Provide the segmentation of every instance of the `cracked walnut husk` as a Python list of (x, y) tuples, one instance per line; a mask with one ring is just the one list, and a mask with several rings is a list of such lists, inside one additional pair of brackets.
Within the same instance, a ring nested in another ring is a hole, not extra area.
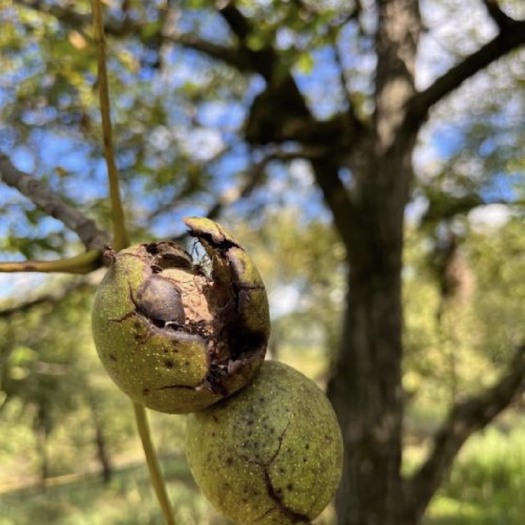
[(250, 382), (264, 360), (270, 328), (267, 297), (261, 277), (243, 248), (217, 224), (206, 218), (187, 218), (185, 222), (191, 235), (199, 241), (210, 260), (211, 270), (207, 272), (202, 266), (194, 263), (189, 253), (175, 243), (167, 241), (136, 245), (116, 253), (109, 250), (105, 255), (110, 267), (98, 288), (93, 307), (92, 322), (94, 341), (102, 363), (110, 376), (120, 389), (136, 402), (158, 411), (169, 413), (187, 413), (202, 409), (232, 394)]
[(341, 477), (343, 448), (341, 432), (334, 412), (327, 398), (314, 382), (290, 367), (278, 362), (266, 361), (251, 384), (231, 397), (188, 417), (186, 448), (189, 467), (199, 488), (219, 512), (238, 525), (279, 525), (308, 524), (320, 514), (333, 497)]

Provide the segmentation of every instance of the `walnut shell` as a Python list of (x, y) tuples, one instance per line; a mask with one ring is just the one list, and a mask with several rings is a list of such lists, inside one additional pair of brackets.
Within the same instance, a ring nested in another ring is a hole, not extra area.
[(211, 262), (211, 271), (207, 273), (200, 265), (195, 265), (190, 255), (179, 245), (168, 241), (136, 245), (116, 253), (109, 251), (106, 255), (110, 262), (110, 267), (98, 288), (93, 307), (92, 322), (94, 341), (101, 360), (111, 378), (134, 401), (155, 410), (170, 413), (185, 413), (202, 409), (240, 389), (250, 382), (264, 359), (270, 328), (267, 297), (261, 277), (243, 248), (217, 224), (207, 219), (191, 218), (185, 220), (190, 234), (199, 240)]
[(343, 447), (340, 429), (334, 412), (327, 398), (313, 382), (297, 371), (281, 363), (266, 361), (251, 384), (227, 399), (189, 417), (187, 428), (187, 458), (192, 473), (201, 490), (218, 511), (238, 525), (285, 525), (309, 522), (319, 515), (333, 497), (341, 476)]

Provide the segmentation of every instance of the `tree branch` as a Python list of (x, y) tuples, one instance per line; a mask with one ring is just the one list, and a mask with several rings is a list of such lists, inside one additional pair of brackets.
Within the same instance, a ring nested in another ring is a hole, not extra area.
[(475, 192), (460, 196), (452, 195), (448, 193), (433, 189), (431, 186), (427, 187), (423, 186), (424, 195), (428, 201), (428, 208), (421, 218), (421, 227), (430, 226), (434, 226), (440, 221), (449, 220), (459, 215), (461, 216), (465, 215), (474, 208), (487, 204), (487, 203), (479, 194)]
[(345, 71), (342, 54), (337, 41), (337, 35), (334, 35), (332, 46), (334, 55), (334, 60), (338, 70), (339, 81), (344, 94), (347, 105), (347, 110), (351, 113), (352, 119), (356, 120), (355, 113), (353, 109), (352, 92), (350, 88), (349, 81), (346, 76)]
[(212, 43), (201, 39), (189, 34), (176, 34), (168, 33), (163, 36), (166, 40), (190, 49), (203, 53), (211, 58), (219, 60), (230, 66), (235, 68), (242, 72), (256, 72), (249, 57), (245, 54), (233, 48)]
[[(50, 4), (39, 0), (14, 0), (14, 2), (20, 6), (35, 10), (54, 17), (61, 22), (73, 27), (78, 30), (83, 30), (92, 23), (92, 17), (88, 14), (80, 13), (69, 7), (64, 7), (55, 3)], [(135, 24), (127, 19), (123, 21), (119, 20), (106, 20), (105, 27), (106, 32), (116, 36), (122, 36), (132, 32), (140, 34), (140, 29), (143, 24)]]
[[(351, 110), (347, 115), (338, 115), (328, 121), (320, 122), (315, 119), (307, 105), (304, 97), (290, 72), (281, 75), (279, 80), (275, 79), (273, 73), (276, 68), (278, 60), (274, 49), (270, 47), (254, 53), (246, 47), (244, 42), (252, 29), (249, 23), (236, 8), (233, 1), (229, 1), (221, 13), (240, 42), (240, 51), (247, 55), (256, 72), (262, 75), (268, 83), (266, 89), (257, 95), (251, 107), (245, 129), (245, 135), (248, 142), (254, 144), (262, 144), (277, 143), (294, 140), (304, 146), (321, 145), (321, 151), (310, 158), (316, 179), (323, 193), (325, 202), (333, 214), (336, 226), (346, 245), (350, 246), (349, 229), (353, 207), (347, 191), (339, 175), (339, 164), (326, 152), (336, 150), (344, 143), (347, 154), (352, 140), (361, 128), (361, 124)], [(262, 171), (266, 167), (263, 160)]]
[[(303, 144), (310, 144), (326, 134), (325, 143), (334, 145), (334, 133), (339, 137), (343, 136), (339, 125), (344, 121), (344, 133), (355, 126), (356, 132), (350, 135), (355, 136), (362, 125), (352, 111), (348, 111), (346, 115), (337, 116), (329, 121), (317, 122), (312, 116), (300, 91), (291, 75), (280, 72), (278, 82), (273, 77), (273, 73), (276, 68), (277, 56), (274, 50), (270, 47), (255, 51), (247, 47), (244, 41), (250, 29), (250, 23), (244, 16), (231, 2), (227, 2), (218, 11), (225, 19), (232, 30), (239, 38), (238, 48), (210, 42), (190, 34), (171, 32), (166, 32), (161, 35), (164, 40), (204, 54), (212, 59), (219, 60), (243, 73), (258, 73), (267, 81), (268, 89), (256, 98), (256, 103), (260, 98), (264, 98), (263, 111), (254, 120), (262, 120), (260, 128), (266, 128), (269, 124), (270, 132), (263, 137), (247, 135), (248, 141), (257, 144), (294, 140)], [(15, 0), (21, 5), (46, 12), (71, 25), (81, 31), (89, 22), (89, 17), (66, 8), (54, 5), (50, 6), (44, 4), (39, 0)], [(109, 19), (104, 22), (105, 33), (118, 37), (133, 33), (140, 38), (142, 24), (129, 21), (122, 22)], [(252, 123), (248, 122), (248, 132), (252, 130)]]
[(97, 269), (102, 266), (102, 250), (92, 250), (70, 258), (50, 261), (28, 261), (0, 262), (0, 273), (27, 272), (56, 273), (85, 274)]
[(102, 129), (104, 153), (107, 169), (113, 231), (113, 249), (118, 250), (123, 249), (129, 245), (129, 237), (126, 226), (124, 210), (121, 197), (119, 176), (115, 158), (112, 135), (111, 112), (106, 61), (106, 49), (103, 20), (103, 14), (100, 0), (93, 0), (93, 23), (95, 39), (97, 46), (97, 68), (98, 88)]
[(348, 250), (353, 246), (352, 226), (354, 225), (354, 206), (350, 198), (349, 193), (342, 180), (339, 173), (340, 165), (335, 159), (326, 156), (323, 158), (312, 159), (311, 162), (314, 172), (315, 179), (322, 192), (325, 203), (332, 213), (336, 229), (339, 233), (343, 242)]
[[(246, 43), (247, 37), (253, 32), (253, 28), (248, 20), (237, 8), (234, 1), (227, 1), (224, 6), (219, 9), (219, 13), (221, 14), (232, 31), (237, 37), (239, 41), (238, 52), (250, 63), (252, 71), (259, 73), (269, 83), (274, 82), (274, 72), (276, 68), (278, 60), (275, 51), (271, 45), (267, 45), (259, 50), (254, 50), (249, 48)], [(290, 76), (289, 71), (286, 76)]]
[(464, 442), (475, 432), (483, 428), (512, 402), (517, 396), (525, 391), (525, 348), (521, 347), (508, 365), (507, 370), (494, 386), (477, 395), (457, 403), (452, 409), (448, 418), (437, 432), (434, 438), (433, 448), (427, 460), (415, 474), (406, 482), (405, 493), (408, 512), (414, 522), (418, 522), (435, 492), (439, 487), (449, 471), (456, 456)]
[(88, 15), (79, 13), (71, 9), (65, 8), (57, 4), (50, 4), (37, 0), (14, 0), (14, 3), (22, 7), (39, 11), (42, 13), (47, 14), (73, 25), (79, 26), (80, 25), (87, 25), (90, 21), (90, 16)]
[(295, 160), (309, 158), (309, 151), (301, 149), (296, 152), (276, 151), (271, 152), (262, 159), (252, 165), (247, 178), (243, 184), (224, 193), (209, 210), (206, 216), (213, 219), (219, 215), (223, 208), (230, 206), (236, 202), (248, 197), (265, 181), (266, 169), (271, 162), (279, 162), (286, 163)]
[(53, 192), (41, 181), (17, 169), (6, 155), (0, 153), (0, 179), (8, 185), (15, 188), (38, 207), (49, 215), (59, 220), (67, 227), (77, 234), (87, 250), (102, 250), (109, 240), (105, 232), (99, 229), (93, 220), (89, 219), (76, 208), (63, 201), (58, 195)]
[(435, 80), (432, 85), (412, 97), (408, 104), (406, 115), (402, 128), (413, 132), (417, 131), (426, 119), (430, 108), (455, 90), (465, 81), (514, 49), (525, 44), (525, 21), (512, 21), (505, 24), (505, 30), (501, 32), (494, 38)]
[(59, 300), (58, 298), (50, 295), (44, 295), (44, 296), (25, 302), (15, 306), (6, 308), (0, 311), (0, 319), (8, 319), (13, 316), (20, 313), (25, 313), (38, 306), (45, 304), (53, 303)]
[[(274, 161), (283, 163), (300, 159), (302, 160), (318, 156), (317, 152), (310, 152), (306, 149), (302, 149), (295, 152), (273, 151), (257, 162), (252, 163), (247, 173), (245, 180), (237, 186), (223, 192), (209, 208), (204, 217), (212, 219), (217, 218), (224, 209), (233, 205), (237, 202), (248, 197), (260, 186), (264, 183), (267, 165)], [(182, 242), (187, 236), (186, 232), (169, 239), (175, 242)], [(161, 208), (160, 213), (164, 213), (169, 212), (175, 204), (171, 203)], [(156, 212), (149, 217), (153, 218), (158, 215)]]
[[(242, 72), (257, 72), (255, 67), (253, 57), (247, 53), (238, 49), (209, 42), (190, 34), (168, 32), (161, 35), (164, 40), (202, 53), (214, 59), (220, 60), (226, 64), (235, 68)], [(16, 4), (53, 16), (61, 22), (81, 31), (91, 24), (91, 16), (76, 12), (72, 8), (67, 8), (54, 4), (50, 5), (38, 0), (15, 0)], [(126, 19), (125, 21), (106, 19), (104, 23), (104, 30), (106, 34), (117, 37), (121, 37), (130, 34), (142, 40), (141, 31), (144, 24)]]
[(291, 159), (289, 157), (285, 159), (283, 155), (282, 157), (277, 153), (269, 155), (260, 161), (252, 165), (243, 184), (224, 192), (217, 201), (209, 210), (206, 216), (211, 219), (218, 217), (222, 210), (232, 205), (242, 199), (249, 197), (255, 190), (259, 186), (263, 183), (266, 173), (266, 168), (271, 161), (278, 160), (286, 161)]
[(504, 31), (516, 21), (508, 16), (500, 7), (497, 0), (482, 0), (490, 16), (497, 25), (500, 31)]
[(252, 29), (246, 18), (244, 16), (236, 7), (233, 1), (226, 1), (223, 5), (218, 8), (218, 11), (227, 23), (231, 30), (236, 35), (240, 42), (244, 42), (249, 35)]

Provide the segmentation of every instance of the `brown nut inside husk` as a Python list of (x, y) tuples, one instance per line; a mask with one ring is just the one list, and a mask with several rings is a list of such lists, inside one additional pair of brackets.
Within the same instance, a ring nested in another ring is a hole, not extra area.
[(211, 271), (207, 272), (199, 265), (194, 264), (190, 255), (181, 246), (169, 241), (136, 245), (116, 253), (109, 251), (110, 268), (99, 286), (94, 303), (92, 317), (93, 337), (101, 360), (112, 380), (134, 401), (155, 410), (170, 413), (187, 413), (202, 409), (242, 388), (251, 381), (264, 359), (270, 328), (267, 297), (261, 277), (243, 248), (217, 224), (210, 220), (201, 218), (190, 218), (185, 220), (189, 233), (201, 243), (211, 262)]

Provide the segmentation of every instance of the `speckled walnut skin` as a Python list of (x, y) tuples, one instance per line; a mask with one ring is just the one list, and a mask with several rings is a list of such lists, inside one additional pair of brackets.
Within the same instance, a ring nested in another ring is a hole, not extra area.
[(97, 291), (92, 312), (92, 322), (94, 341), (101, 360), (111, 378), (134, 401), (155, 410), (170, 413), (184, 413), (200, 410), (232, 394), (250, 382), (264, 360), (270, 327), (267, 297), (261, 277), (242, 247), (218, 225), (211, 220), (200, 218), (185, 219), (190, 235), (199, 240), (211, 261), (211, 273), (207, 274), (193, 262), (190, 256), (183, 248), (172, 242), (162, 242), (136, 245), (116, 253), (108, 250), (109, 268)]
[(283, 525), (309, 523), (318, 516), (333, 497), (341, 476), (343, 447), (341, 434), (334, 411), (322, 391), (310, 380), (295, 370), (281, 363), (266, 361), (252, 383), (230, 398), (189, 416), (187, 431), (187, 455), (190, 468), (199, 487), (218, 511), (238, 525)]

